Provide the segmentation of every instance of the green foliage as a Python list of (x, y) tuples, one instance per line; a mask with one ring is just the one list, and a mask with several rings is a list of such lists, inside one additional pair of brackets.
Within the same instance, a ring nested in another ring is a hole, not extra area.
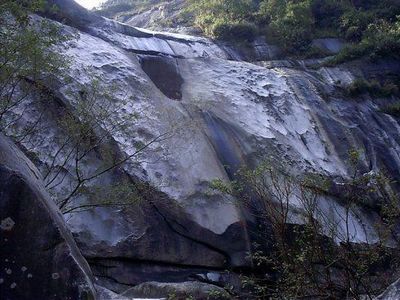
[(110, 18), (115, 17), (118, 15), (122, 15), (128, 12), (133, 11), (140, 12), (140, 11), (160, 2), (163, 2), (160, 0), (108, 0), (99, 5), (101, 6), (94, 11), (101, 15)]
[(327, 55), (310, 49), (310, 45), (313, 38), (334, 37), (341, 37), (352, 43), (358, 43), (345, 49), (331, 63), (339, 63), (367, 55), (374, 57), (398, 56), (399, 50), (399, 23), (396, 19), (396, 14), (400, 14), (400, 4), (390, 0), (386, 0), (377, 2), (369, 1), (356, 4), (349, 0), (265, 0), (261, 1), (241, 0), (230, 1), (226, 0), (190, 0), (190, 9), (195, 17), (195, 24), (201, 28), (205, 34), (215, 38), (243, 40), (251, 41), (255, 34), (265, 32), (270, 39), (274, 39), (287, 53), (300, 54), (306, 53), (308, 57)]
[(332, 29), (337, 30), (340, 24), (340, 19), (345, 12), (351, 7), (349, 1), (341, 0), (313, 0), (311, 6), (315, 22), (315, 26), (320, 29), (328, 28)]
[(231, 195), (234, 193), (234, 188), (237, 189), (237, 186), (233, 184), (222, 181), (224, 180), (218, 179), (214, 179), (210, 184), (210, 188), (214, 190), (217, 190), (223, 193)]
[(381, 111), (387, 114), (388, 114), (392, 115), (396, 117), (400, 117), (400, 102), (396, 102), (396, 103), (385, 106)]
[(345, 35), (348, 40), (358, 42), (346, 48), (333, 59), (329, 64), (336, 64), (359, 58), (366, 56), (373, 60), (386, 57), (400, 58), (400, 18), (398, 17), (395, 21), (391, 22), (383, 19), (377, 20), (375, 18), (376, 16), (370, 12), (364, 12), (352, 11), (349, 15), (344, 17), (343, 21), (345, 24)]
[(373, 79), (369, 81), (365, 79), (356, 79), (346, 89), (348, 94), (352, 97), (356, 97), (363, 94), (368, 93), (373, 96), (378, 97), (389, 97), (393, 95), (397, 95), (399, 92), (399, 87), (391, 81), (384, 82), (383, 86), (379, 81)]
[(324, 65), (329, 66), (334, 66), (339, 64), (342, 63), (353, 60), (358, 59), (366, 55), (367, 55), (370, 50), (370, 49), (367, 45), (363, 44), (359, 44), (357, 45), (353, 45), (347, 46), (335, 56), (324, 63)]
[(270, 23), (269, 24), (270, 29), (284, 49), (289, 52), (301, 52), (307, 50), (310, 44), (312, 37), (312, 30), (314, 23), (314, 18), (312, 12), (310, 0), (298, 1), (294, 2), (290, 1), (289, 2), (281, 0), (269, 0), (262, 3), (260, 9), (262, 13), (269, 16)]
[[(26, 26), (29, 22), (29, 13), (41, 11), (44, 9), (46, 2), (45, 0), (17, 0), (19, 1), (11, 0), (5, 0), (0, 3), (1, 20), (2, 22), (0, 24), (3, 26), (7, 26), (11, 24), (13, 19), (18, 24), (22, 26)], [(12, 18), (8, 17), (12, 16)]]
[[(58, 112), (60, 116), (58, 126), (63, 132), (59, 148), (54, 158), (63, 161), (62, 166), (71, 165), (75, 168), (71, 173), (74, 180), (74, 186), (69, 190), (63, 191), (63, 198), (59, 202), (59, 207), (69, 212), (71, 209), (69, 205), (71, 199), (77, 195), (93, 193), (92, 181), (124, 163), (127, 160), (116, 155), (111, 136), (123, 134), (132, 123), (136, 121), (136, 114), (123, 116), (116, 121), (115, 115), (127, 104), (127, 99), (115, 98), (116, 92), (121, 90), (120, 86), (104, 83), (100, 77), (96, 75), (94, 71), (90, 69), (83, 69), (89, 77), (90, 81), (83, 84), (75, 84), (71, 91), (66, 92), (72, 106), (73, 110), (62, 109)], [(59, 180), (63, 176), (55, 165), (51, 163), (44, 177), (48, 191), (56, 193)], [(95, 155), (102, 163), (97, 170), (86, 171), (83, 166), (86, 160)], [(97, 206), (104, 205), (112, 205), (111, 197), (107, 196), (108, 202), (97, 200)], [(135, 150), (139, 152), (146, 147), (146, 143), (139, 148)], [(106, 192), (97, 193), (104, 196)], [(127, 200), (127, 196), (119, 198)], [(118, 195), (116, 189), (113, 194)], [(96, 205), (88, 205), (92, 207)]]
[(239, 22), (243, 21), (252, 13), (253, 9), (252, 0), (219, 0), (215, 1), (209, 0), (202, 0), (198, 1), (191, 1), (191, 8), (197, 12), (199, 16), (198, 20), (198, 25), (202, 26), (204, 20), (206, 20), (206, 15), (210, 15), (213, 19), (221, 19), (227, 21), (234, 21)]
[[(57, 131), (62, 134), (42, 143), (54, 142), (57, 150), (49, 163), (43, 166), (43, 178), (47, 189), (55, 195), (60, 197), (57, 202), (64, 212), (74, 212), (98, 206), (129, 205), (137, 200), (136, 192), (130, 182), (113, 186), (94, 187), (94, 180), (120, 166), (166, 134), (158, 136), (148, 143), (144, 143), (130, 155), (122, 156), (115, 152), (115, 142), (110, 136), (121, 134), (135, 121), (136, 115), (132, 114), (114, 118), (119, 110), (123, 109), (129, 99), (115, 98), (117, 90), (121, 96), (121, 88), (112, 84), (107, 84), (91, 70), (83, 70), (89, 77), (89, 82), (79, 83), (68, 76), (69, 58), (62, 54), (67, 43), (72, 37), (65, 34), (62, 27), (51, 21), (31, 15), (45, 8), (45, 1), (23, 1), (5, 0), (0, 5), (0, 132), (11, 135), (16, 142), (20, 142), (30, 134), (48, 125), (41, 121), (42, 115), (37, 120), (24, 120), (27, 102), (34, 107), (47, 105), (52, 108), (42, 114), (57, 114)], [(71, 85), (71, 91), (63, 93), (69, 103), (68, 107), (51, 92), (52, 79)], [(83, 168), (87, 160), (94, 157), (100, 161), (96, 170)], [(91, 202), (78, 205), (70, 201), (77, 194), (86, 196)], [(59, 188), (66, 176), (64, 171), (69, 168), (72, 183), (59, 192)], [(22, 125), (18, 122), (22, 119)]]
[(363, 11), (355, 9), (351, 9), (346, 11), (341, 18), (340, 23), (340, 28), (343, 33), (345, 38), (349, 41), (359, 42), (361, 39), (364, 31), (368, 28), (369, 24), (373, 23), (375, 19), (375, 14), (371, 11)]
[(119, 13), (121, 13), (132, 9), (133, 8), (131, 4), (127, 3), (118, 3), (118, 4), (106, 6), (104, 5), (95, 11), (99, 14), (105, 17), (111, 18), (112, 17)]
[(371, 59), (375, 59), (385, 57), (392, 57), (397, 58), (399, 57), (400, 43), (400, 19), (393, 23), (393, 24), (383, 21), (371, 24), (368, 27), (363, 33), (360, 43), (348, 47), (334, 58), (335, 59), (331, 62), (335, 64), (358, 58), (365, 56), (369, 56)]
[[(54, 47), (60, 45), (71, 38), (62, 33), (60, 27), (46, 20), (32, 20), (28, 14), (44, 8), (44, 1), (5, 1), (0, 4), (0, 87), (0, 131), (13, 124), (16, 120), (5, 119), (11, 111), (17, 109), (25, 100), (29, 92), (33, 90), (32, 85), (40, 85), (46, 81), (47, 83), (57, 74), (61, 74), (68, 66), (68, 58), (54, 51)], [(24, 85), (26, 90), (21, 90)]]
[[(318, 174), (309, 174), (297, 177), (290, 176), (282, 167), (274, 167), (270, 162), (263, 163), (254, 169), (242, 169), (236, 174), (237, 178), (236, 182), (227, 183), (217, 180), (213, 182), (213, 187), (234, 196), (240, 200), (240, 205), (253, 213), (258, 225), (251, 227), (252, 233), (257, 240), (248, 258), (254, 266), (253, 273), (242, 275), (243, 288), (239, 297), (245, 299), (345, 299), (350, 298), (359, 299), (364, 296), (371, 298), (380, 292), (387, 283), (385, 275), (375, 276), (386, 268), (385, 262), (390, 258), (394, 264), (397, 249), (392, 252), (385, 246), (400, 215), (398, 205), (398, 195), (390, 194), (389, 181), (380, 174), (362, 174), (359, 169), (362, 152), (353, 150), (348, 153), (349, 164), (354, 173), (342, 186), (342, 198), (344, 211), (341, 216), (344, 226), (338, 224), (336, 220), (329, 217), (320, 207), (319, 203), (329, 193), (331, 185), (329, 180)], [(356, 244), (352, 242), (353, 234), (349, 229), (351, 225), (350, 216), (372, 193), (378, 193), (383, 204), (382, 215), (386, 223), (379, 228), (379, 242), (372, 244)], [(303, 225), (292, 225), (290, 219), (291, 211), (303, 216)]]
[(82, 186), (79, 191), (80, 194), (86, 196), (87, 202), (81, 204), (77, 203), (72, 204), (70, 207), (63, 209), (62, 214), (72, 213), (77, 213), (89, 210), (98, 207), (118, 207), (122, 208), (127, 207), (131, 207), (139, 204), (143, 200), (139, 192), (132, 183), (128, 182), (120, 182), (117, 184), (112, 185), (92, 186)]
[(387, 22), (383, 20), (369, 25), (363, 37), (362, 42), (367, 45), (367, 47), (371, 49), (369, 56), (372, 58), (384, 57), (391, 56), (395, 58), (400, 58), (400, 17), (398, 17), (396, 21), (392, 24)]
[(246, 22), (236, 23), (232, 23), (218, 22), (214, 24), (211, 28), (213, 36), (219, 39), (226, 40), (249, 41), (253, 41), (257, 34), (257, 27), (252, 23)]
[(254, 24), (249, 23), (251, 16), (255, 11), (255, 6), (251, 0), (199, 0), (189, 0), (189, 11), (196, 15), (195, 24), (203, 30), (206, 34), (215, 38), (226, 39), (238, 39), (253, 40), (257, 30)]

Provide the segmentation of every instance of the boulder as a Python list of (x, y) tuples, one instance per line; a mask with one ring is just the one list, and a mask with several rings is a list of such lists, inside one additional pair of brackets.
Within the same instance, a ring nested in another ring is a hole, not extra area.
[(123, 293), (122, 296), (138, 298), (139, 297), (167, 298), (170, 299), (194, 299), (201, 300), (224, 299), (230, 299), (229, 294), (222, 288), (206, 283), (191, 281), (186, 282), (176, 283), (147, 282), (130, 289)]
[(56, 206), (45, 190), (37, 170), (29, 160), (4, 136), (0, 134), (0, 263), (0, 298), (4, 300), (43, 299), (95, 299), (95, 293), (91, 281), (91, 274), (88, 265), (81, 255)]
[(335, 38), (320, 38), (322, 39), (317, 39), (313, 40), (312, 45), (317, 48), (327, 53), (328, 54), (336, 54), (342, 50), (344, 48), (345, 44), (343, 40)]

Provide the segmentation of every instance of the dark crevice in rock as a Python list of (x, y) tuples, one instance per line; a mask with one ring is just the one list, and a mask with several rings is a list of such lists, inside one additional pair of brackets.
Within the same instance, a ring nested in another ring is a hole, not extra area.
[(202, 116), (207, 126), (208, 131), (207, 133), (207, 137), (214, 149), (214, 150), (218, 157), (228, 176), (231, 180), (235, 180), (235, 174), (241, 166), (245, 164), (243, 152), (241, 148), (241, 143), (238, 136), (234, 129), (230, 125), (211, 113), (207, 112), (203, 112)]
[(171, 58), (184, 59), (184, 57), (180, 55), (168, 54), (163, 53), (161, 52), (149, 50), (130, 49), (123, 49), (127, 52), (128, 52), (140, 55), (158, 56), (160, 57)]
[[(192, 236), (190, 236), (187, 227), (182, 224), (175, 218), (174, 219), (170, 218), (165, 214), (162, 211), (155, 202), (154, 197), (152, 193), (152, 189), (146, 184), (139, 184), (128, 172), (124, 172), (133, 185), (135, 185), (138, 190), (143, 197), (154, 211), (160, 216), (170, 230), (181, 237), (195, 243), (203, 246), (221, 255), (225, 258), (225, 265), (229, 265), (230, 260), (230, 256), (227, 252), (208, 243), (198, 239)], [(181, 228), (188, 233), (184, 233), (180, 230), (176, 228), (176, 224)]]
[(143, 70), (149, 77), (159, 90), (166, 96), (171, 99), (176, 100), (182, 100), (182, 92), (181, 88), (184, 82), (182, 77), (179, 72), (176, 59), (163, 56), (149, 56), (140, 56), (140, 62)]
[(99, 284), (118, 293), (123, 292), (127, 286), (136, 286), (148, 282), (171, 283), (199, 282), (209, 284), (218, 287), (223, 287), (227, 285), (237, 284), (238, 280), (238, 274), (226, 271), (224, 268), (216, 268), (183, 266), (178, 263), (174, 264), (168, 264), (149, 261), (147, 262), (122, 258), (109, 259), (96, 258), (88, 260), (90, 264)]
[[(103, 279), (109, 280), (116, 284), (124, 286), (127, 288), (129, 288), (133, 286), (133, 285), (126, 284), (115, 279), (114, 277), (105, 275), (103, 274), (96, 274), (96, 277)], [(119, 292), (117, 291), (113, 290), (115, 291), (113, 292)]]
[(183, 233), (176, 229), (172, 224), (177, 222), (175, 221), (169, 220), (158, 208), (153, 202), (151, 205), (162, 218), (170, 229), (177, 234), (191, 241), (206, 247), (212, 250), (213, 251), (218, 253), (222, 255), (226, 258), (226, 264), (229, 265), (230, 258), (229, 254), (218, 248), (203, 241), (196, 239), (195, 238)]
[(166, 267), (170, 267), (177, 268), (185, 270), (191, 270), (198, 269), (210, 271), (223, 271), (227, 269), (224, 267), (211, 267), (207, 266), (207, 267), (199, 265), (189, 265), (181, 263), (176, 263), (144, 259), (134, 259), (126, 257), (111, 257), (107, 258), (97, 257), (86, 257), (87, 261), (93, 266), (103, 267), (107, 269), (110, 268), (117, 268), (119, 263), (126, 264), (141, 264), (151, 266)]

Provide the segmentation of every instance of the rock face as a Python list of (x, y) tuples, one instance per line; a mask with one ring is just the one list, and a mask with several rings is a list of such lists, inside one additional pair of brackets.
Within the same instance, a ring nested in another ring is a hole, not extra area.
[(124, 11), (123, 13), (114, 15), (113, 18), (119, 21), (135, 27), (146, 28), (151, 30), (184, 33), (200, 33), (196, 29), (191, 26), (185, 18), (189, 17), (182, 13), (187, 6), (187, 1), (185, 0), (166, 1), (160, 0), (154, 0), (147, 3), (144, 8), (136, 9), (135, 8), (130, 11)]
[(124, 292), (123, 296), (139, 298), (149, 297), (156, 298), (161, 298), (168, 299), (168, 297), (174, 297), (178, 299), (185, 299), (189, 297), (199, 300), (228, 299), (231, 297), (224, 289), (211, 285), (204, 283), (196, 282), (190, 281), (192, 282), (172, 283), (148, 282), (139, 285)]
[(24, 299), (95, 299), (95, 293), (91, 281), (91, 273), (89, 267), (77, 248), (55, 204), (44, 189), (37, 170), (29, 160), (4, 136), (0, 136), (0, 259), (1, 263), (0, 278), (0, 298), (5, 300)]
[(162, 93), (166, 96), (171, 99), (180, 100), (182, 99), (182, 92), (181, 88), (183, 83), (183, 80), (178, 70), (177, 61), (175, 58), (171, 58), (156, 56), (145, 56), (140, 58), (141, 66), (143, 70)]
[[(170, 282), (185, 282), (202, 278), (215, 286), (236, 280), (223, 273), (226, 268), (241, 268), (250, 266), (246, 256), (251, 249), (252, 237), (247, 225), (252, 226), (254, 221), (237, 199), (229, 198), (209, 188), (214, 178), (226, 181), (233, 179), (238, 168), (243, 165), (253, 167), (267, 158), (281, 161), (294, 174), (316, 172), (336, 181), (346, 180), (352, 172), (349, 162), (349, 149), (361, 150), (362, 168), (364, 173), (384, 171), (396, 180), (400, 179), (400, 128), (398, 119), (382, 112), (383, 103), (393, 103), (399, 99), (376, 99), (366, 95), (355, 101), (342, 92), (355, 78), (370, 74), (399, 73), (400, 65), (396, 62), (371, 65), (356, 64), (332, 68), (320, 67), (313, 61), (268, 60), (277, 58), (264, 42), (258, 44), (258, 53), (269, 53), (250, 62), (242, 61), (243, 55), (228, 45), (219, 45), (206, 38), (155, 32), (135, 28), (91, 14), (67, 0), (53, 0), (62, 9), (50, 18), (65, 22), (64, 31), (78, 36), (64, 52), (71, 57), (70, 84), (46, 87), (52, 91), (56, 101), (42, 103), (40, 91), (32, 94), (26, 102), (20, 122), (21, 128), (31, 120), (39, 120), (44, 129), (34, 133), (31, 139), (22, 142), (42, 172), (54, 164), (63, 173), (63, 181), (52, 190), (55, 197), (64, 198), (76, 181), (73, 162), (65, 162), (69, 148), (61, 146), (67, 135), (60, 125), (58, 111), (61, 106), (73, 113), (79, 108), (69, 92), (79, 93), (80, 86), (91, 84), (88, 68), (99, 77), (104, 85), (117, 85), (115, 100), (109, 106), (114, 121), (130, 119), (127, 127), (116, 135), (105, 123), (102, 129), (110, 134), (109, 144), (116, 156), (126, 157), (136, 152), (138, 146), (163, 136), (126, 163), (89, 183), (98, 187), (117, 186), (124, 182), (146, 184), (142, 203), (126, 207), (98, 207), (65, 216), (83, 254), (88, 260), (101, 285), (120, 293), (129, 288), (149, 281)], [(376, 235), (374, 223), (381, 222), (378, 213), (360, 206), (352, 210), (349, 228), (353, 242), (375, 241)], [(321, 199), (320, 207), (344, 232), (344, 208), (336, 193)], [(107, 158), (99, 151), (89, 154), (80, 169), (88, 173), (102, 168)], [(87, 196), (72, 198), (71, 205), (92, 203)], [(293, 222), (302, 222), (300, 213), (293, 217)], [(301, 211), (298, 203), (290, 203), (296, 212)], [(211, 269), (214, 275), (208, 278)]]
[(399, 279), (387, 288), (387, 290), (378, 297), (376, 298), (379, 300), (395, 300), (400, 298), (400, 279)]
[(336, 54), (342, 50), (344, 48), (345, 44), (342, 40), (335, 38), (326, 38), (322, 39), (317, 39), (313, 40), (312, 44), (313, 46), (318, 48), (324, 52), (328, 54)]

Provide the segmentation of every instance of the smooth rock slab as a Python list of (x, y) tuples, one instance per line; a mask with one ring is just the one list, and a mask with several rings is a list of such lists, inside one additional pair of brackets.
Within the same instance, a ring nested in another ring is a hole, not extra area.
[(400, 299), (400, 279), (399, 279), (388, 287), (381, 295), (376, 298), (379, 300), (395, 300)]

